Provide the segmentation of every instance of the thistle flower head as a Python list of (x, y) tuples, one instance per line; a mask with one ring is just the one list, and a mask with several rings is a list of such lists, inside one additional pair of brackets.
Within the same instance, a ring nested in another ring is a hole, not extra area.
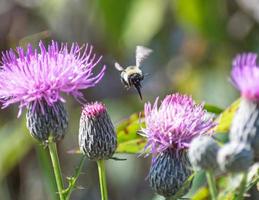
[(242, 96), (250, 100), (257, 101), (259, 101), (259, 84), (258, 86), (259, 78), (259, 67), (256, 61), (257, 59), (257, 54), (253, 53), (244, 53), (236, 56), (233, 61), (232, 65), (231, 78), (232, 81), (234, 86), (240, 91)]
[(188, 148), (191, 141), (194, 137), (207, 133), (209, 131), (216, 125), (210, 117), (209, 117), (204, 109), (202, 104), (197, 104), (193, 101), (191, 97), (186, 95), (182, 95), (177, 93), (165, 97), (160, 106), (158, 106), (158, 97), (153, 106), (149, 103), (146, 103), (144, 109), (146, 128), (142, 130), (144, 136), (146, 136), (148, 141), (146, 148), (150, 148), (153, 155), (155, 155), (168, 149), (173, 149), (177, 151), (182, 150)]
[(102, 78), (105, 70), (105, 65), (97, 75), (93, 75), (94, 68), (98, 63), (102, 57), (96, 59), (96, 56), (92, 54), (92, 47), (85, 46), (81, 47), (77, 44), (73, 43), (70, 49), (67, 44), (58, 45), (58, 43), (53, 41), (50, 45), (46, 46), (41, 42), (39, 42), (39, 51), (33, 48), (31, 44), (27, 45), (27, 50), (23, 50), (20, 46), (16, 49), (16, 53), (13, 49), (2, 54), (2, 64), (0, 72), (0, 99), (3, 104), (3, 108), (15, 103), (19, 103), (19, 112), (18, 116), (20, 115), (23, 107), (27, 107), (32, 103), (34, 107), (43, 100), (50, 106), (55, 106), (54, 103), (59, 101), (63, 102), (65, 101), (61, 94), (64, 93), (70, 94), (80, 101), (84, 100), (82, 92), (80, 90), (95, 86)]
[(93, 103), (89, 103), (84, 106), (83, 109), (80, 120), (79, 137), (79, 143), (80, 149), (90, 160), (94, 160), (107, 159), (111, 158), (115, 151), (117, 146), (117, 140), (115, 130), (110, 118), (107, 112), (105, 105), (99, 102), (95, 102)]

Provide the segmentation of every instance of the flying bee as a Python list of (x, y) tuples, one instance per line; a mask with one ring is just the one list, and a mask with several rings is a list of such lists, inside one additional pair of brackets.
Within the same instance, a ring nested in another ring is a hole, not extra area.
[(125, 68), (123, 68), (120, 64), (116, 62), (115, 64), (115, 68), (119, 71), (121, 72), (120, 77), (122, 82), (127, 89), (128, 89), (132, 86), (134, 86), (136, 89), (142, 101), (142, 95), (141, 90), (142, 84), (141, 86), (141, 81), (143, 81), (145, 76), (140, 68), (143, 63), (143, 62), (152, 52), (152, 50), (142, 46), (137, 46), (136, 49), (136, 65), (134, 66), (129, 66)]

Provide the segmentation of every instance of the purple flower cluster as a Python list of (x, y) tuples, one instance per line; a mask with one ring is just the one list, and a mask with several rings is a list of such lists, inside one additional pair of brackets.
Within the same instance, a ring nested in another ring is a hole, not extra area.
[[(3, 104), (3, 108), (15, 103), (20, 103), (18, 116), (20, 116), (23, 107), (28, 107), (31, 102), (35, 108), (37, 103), (42, 104), (42, 100), (45, 100), (49, 106), (53, 106), (55, 102), (59, 101), (63, 102), (65, 101), (61, 94), (62, 93), (66, 93), (72, 95), (79, 101), (85, 100), (80, 90), (95, 86), (103, 77), (105, 70), (105, 66), (103, 66), (100, 72), (96, 75), (93, 74), (93, 70), (102, 57), (97, 58), (92, 52), (93, 48), (87, 45), (81, 47), (75, 43), (69, 48), (67, 44), (57, 45), (59, 44), (53, 41), (50, 45), (46, 46), (41, 42), (39, 42), (39, 46), (40, 52), (33, 48), (31, 44), (28, 45), (26, 51), (17, 46), (16, 53), (13, 49), (2, 54), (2, 61), (0, 73), (0, 99)], [(43, 113), (44, 111), (43, 105), (41, 106)]]
[(150, 148), (153, 155), (155, 155), (168, 149), (173, 149), (177, 151), (185, 149), (189, 147), (189, 144), (194, 137), (207, 133), (208, 135), (210, 130), (216, 125), (213, 121), (207, 114), (203, 107), (203, 104), (196, 104), (190, 96), (180, 94), (176, 93), (165, 97), (160, 106), (158, 104), (159, 99), (157, 98), (153, 106), (149, 103), (146, 103), (144, 108), (146, 128), (143, 129), (143, 135), (147, 137), (147, 144), (146, 148)]
[(253, 53), (244, 53), (236, 56), (233, 61), (233, 67), (231, 73), (231, 79), (235, 87), (239, 90), (240, 90), (242, 96), (250, 100), (258, 101), (259, 99), (259, 67), (257, 63), (256, 62), (257, 58), (257, 54)]

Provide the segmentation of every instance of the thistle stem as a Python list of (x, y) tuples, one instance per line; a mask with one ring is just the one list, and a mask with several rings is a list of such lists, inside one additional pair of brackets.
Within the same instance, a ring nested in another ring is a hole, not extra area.
[(107, 187), (106, 178), (105, 171), (105, 167), (104, 160), (98, 160), (97, 163), (98, 167), (99, 179), (101, 194), (102, 200), (108, 200)]
[(56, 143), (51, 140), (53, 139), (49, 139), (49, 141), (48, 146), (50, 155), (53, 168), (56, 181), (58, 192), (60, 199), (61, 200), (65, 200), (64, 196), (63, 195), (63, 190), (64, 186), (63, 185), (63, 181), (61, 171), (58, 155), (57, 150)]
[(210, 171), (206, 171), (206, 175), (209, 188), (211, 195), (212, 200), (216, 200), (217, 198), (217, 191), (214, 177), (212, 172)]
[(237, 196), (237, 200), (243, 200), (244, 199), (244, 195), (246, 186), (247, 173), (246, 171), (243, 175), (242, 181), (241, 181), (239, 189), (239, 192)]

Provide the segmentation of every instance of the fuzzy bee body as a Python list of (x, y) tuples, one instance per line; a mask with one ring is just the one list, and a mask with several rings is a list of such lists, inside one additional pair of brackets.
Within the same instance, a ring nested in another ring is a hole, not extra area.
[(141, 88), (141, 83), (144, 79), (144, 75), (140, 67), (142, 63), (148, 56), (152, 51), (152, 50), (141, 46), (137, 46), (136, 51), (136, 66), (128, 66), (128, 67), (124, 69), (120, 64), (116, 63), (115, 64), (115, 68), (122, 73), (121, 74), (120, 76), (123, 84), (128, 90), (131, 86), (134, 86), (136, 89), (141, 99), (142, 99)]
[(131, 66), (127, 67), (123, 72), (122, 70), (121, 76), (121, 80), (125, 86), (126, 88), (130, 88), (130, 87), (135, 85), (133, 84), (141, 81), (145, 78), (144, 77), (141, 70), (138, 67), (134, 66)]

